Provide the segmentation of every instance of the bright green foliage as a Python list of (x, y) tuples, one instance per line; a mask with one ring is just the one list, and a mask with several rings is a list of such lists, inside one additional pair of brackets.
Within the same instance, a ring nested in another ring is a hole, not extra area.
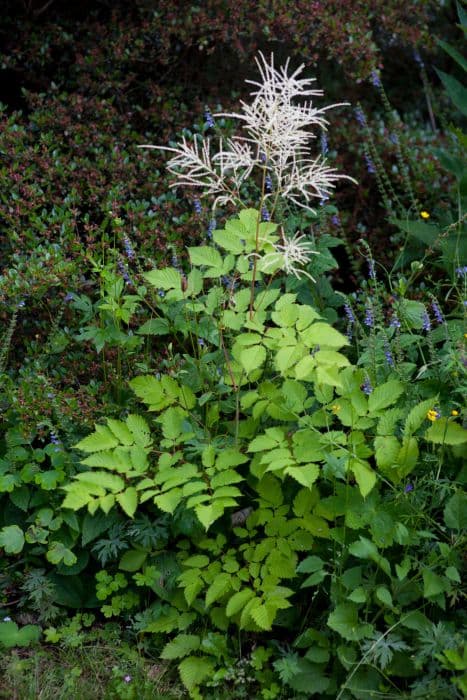
[(4, 549), (6, 553), (14, 554), (18, 554), (23, 548), (25, 540), (23, 531), (16, 525), (4, 526), (0, 531), (0, 546)]
[[(96, 594), (107, 618), (135, 608), (145, 590), (157, 600), (138, 624), (140, 633), (163, 635), (162, 659), (178, 661), (181, 681), (194, 699), (215, 678), (233, 628), (257, 635), (274, 633), (276, 625), (297, 625), (310, 597), (327, 602), (317, 630), (309, 625), (297, 639), (296, 649), (307, 649), (304, 656), (295, 651), (274, 662), (275, 673), (293, 692), (313, 692), (328, 698), (334, 691), (328, 672), (331, 638), (337, 643), (339, 663), (346, 672), (355, 667), (362, 647), (380, 669), (390, 673), (406, 643), (400, 636), (384, 636), (385, 625), (393, 625), (415, 600), (442, 608), (459, 587), (458, 555), (439, 540), (439, 559), (434, 554), (421, 566), (412, 552), (425, 538), (402, 486), (409, 476), (426, 468), (426, 445), (462, 449), (466, 430), (452, 418), (439, 418), (427, 425), (438, 399), (434, 394), (405, 401), (407, 385), (394, 371), (369, 392), (364, 391), (364, 373), (346, 356), (349, 341), (297, 293), (282, 289), (272, 270), (258, 265), (259, 286), (252, 289), (248, 255), (255, 251), (258, 213), (247, 209), (213, 235), (218, 247), (204, 246), (188, 249), (192, 268), (184, 282), (174, 267), (146, 273), (147, 282), (166, 294), (157, 298), (157, 331), (170, 328), (182, 348), (176, 371), (137, 375), (129, 384), (146, 409), (145, 416), (132, 413), (123, 420), (109, 419), (75, 446), (87, 455), (72, 482), (65, 485), (64, 507), (77, 512), (86, 507), (86, 542), (100, 535), (100, 520), (120, 511), (135, 520), (143, 511), (153, 518), (168, 517), (173, 525), (160, 550), (149, 542), (133, 543), (117, 556), (119, 571), (99, 571)], [(445, 526), (458, 533), (464, 528), (462, 493), (457, 492), (447, 500), (444, 510)], [(260, 223), (258, 255), (267, 255), (277, 238), (275, 224)], [(74, 553), (52, 541), (47, 557), (72, 566)], [(378, 672), (369, 679), (356, 670), (348, 687), (378, 687)], [(217, 279), (229, 274), (236, 285), (222, 286)], [(272, 679), (264, 697), (276, 697)], [(151, 326), (139, 333), (156, 333)]]
[(108, 419), (107, 426), (97, 425), (94, 433), (80, 441), (76, 446), (80, 450), (91, 454), (82, 462), (88, 466), (102, 468), (109, 471), (88, 471), (77, 474), (74, 482), (64, 487), (67, 493), (63, 506), (75, 510), (87, 506), (89, 513), (94, 514), (98, 508), (107, 513), (117, 503), (129, 517), (134, 516), (138, 503), (138, 495), (137, 486), (129, 485), (127, 480), (140, 478), (146, 473), (151, 444), (148, 425), (142, 417), (130, 415), (125, 422)]
[(39, 626), (30, 624), (20, 628), (18, 626), (14, 621), (4, 621), (0, 623), (0, 649), (2, 646), (7, 648), (14, 647), (25, 647), (29, 646), (33, 643), (38, 642), (40, 637), (41, 631)]

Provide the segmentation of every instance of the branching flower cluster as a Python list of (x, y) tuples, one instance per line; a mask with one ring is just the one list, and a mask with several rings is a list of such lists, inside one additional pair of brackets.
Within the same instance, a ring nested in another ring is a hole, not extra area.
[(316, 109), (311, 98), (321, 96), (323, 91), (309, 88), (315, 79), (298, 78), (304, 69), (304, 64), (289, 75), (289, 60), (281, 68), (275, 69), (272, 53), (269, 63), (261, 52), (256, 60), (261, 78), (259, 82), (249, 81), (254, 87), (250, 104), (242, 101), (240, 113), (221, 113), (215, 116), (233, 117), (241, 121), (246, 135), (220, 141), (218, 152), (213, 153), (210, 138), (196, 139), (189, 143), (185, 137), (174, 147), (145, 145), (141, 147), (168, 151), (173, 154), (168, 163), (168, 169), (175, 177), (172, 187), (193, 187), (201, 189), (203, 196), (215, 196), (214, 207), (229, 202), (240, 203), (240, 187), (256, 166), (262, 170), (263, 201), (272, 197), (271, 212), (280, 197), (311, 211), (313, 199), (327, 198), (339, 179), (353, 179), (328, 166), (324, 154), (314, 155), (309, 143), (316, 138), (315, 130), (325, 131), (328, 123), (324, 115), (340, 103)]

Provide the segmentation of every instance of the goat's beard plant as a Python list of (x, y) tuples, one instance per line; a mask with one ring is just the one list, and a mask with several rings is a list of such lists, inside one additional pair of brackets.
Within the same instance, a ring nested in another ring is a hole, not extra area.
[[(299, 235), (287, 241), (274, 222), (261, 220), (261, 208), (272, 196), (272, 213), (280, 199), (310, 208), (311, 199), (331, 190), (338, 175), (307, 151), (312, 125), (325, 126), (323, 115), (309, 104), (293, 105), (295, 97), (315, 95), (304, 81), (259, 59), (263, 82), (257, 86), (252, 105), (243, 105), (242, 115), (248, 135), (211, 158), (207, 141), (201, 147), (182, 142), (168, 166), (177, 175), (175, 184), (201, 187), (205, 193), (239, 202), (242, 183), (255, 167), (260, 169), (262, 183), (260, 209), (244, 208), (213, 235), (212, 245), (188, 248), (191, 270), (186, 276), (173, 266), (146, 272), (145, 278), (154, 291), (154, 317), (137, 331), (141, 334), (167, 336), (168, 359), (154, 373), (136, 377), (130, 383), (137, 397), (147, 406), (150, 417), (132, 414), (120, 421), (111, 419), (76, 446), (88, 455), (82, 462), (87, 466), (66, 488), (65, 508), (110, 511), (118, 506), (132, 519), (136, 513), (157, 521), (162, 512), (171, 516), (167, 548), (139, 546), (124, 553), (115, 579), (106, 571), (98, 573), (99, 599), (109, 598), (102, 609), (106, 617), (136, 607), (141, 586), (156, 596), (150, 611), (137, 622), (138, 633), (177, 634), (163, 649), (162, 658), (179, 660), (180, 677), (193, 698), (200, 698), (199, 686), (223, 682), (232, 627), (259, 635), (280, 621), (289, 643), (302, 631), (298, 648), (313, 647), (318, 653), (301, 658), (294, 652), (290, 674), (279, 659), (274, 665), (282, 680), (296, 691), (319, 692), (321, 697), (337, 697), (335, 675), (356, 679), (360, 664), (330, 659), (329, 650), (345, 643), (357, 660), (363, 640), (383, 639), (388, 625), (399, 625), (400, 611), (383, 594), (372, 603), (366, 593), (351, 597), (354, 587), (363, 584), (363, 574), (373, 581), (380, 571), (391, 577), (391, 567), (378, 548), (408, 544), (405, 513), (384, 504), (377, 487), (378, 473), (397, 492), (419, 460), (420, 431), (433, 398), (417, 406), (393, 408), (405, 391), (396, 374), (366, 395), (364, 370), (353, 367), (341, 351), (350, 341), (322, 319), (313, 307), (298, 302), (296, 294), (286, 292), (287, 274), (301, 276), (313, 251)], [(262, 684), (262, 697), (278, 698), (277, 674), (265, 668), (272, 651), (259, 647), (263, 656), (256, 679)], [(384, 513), (385, 533), (372, 528), (376, 511)], [(454, 445), (461, 426), (443, 425), (443, 437), (451, 431)], [(403, 608), (420, 595), (416, 592), (393, 602)], [(275, 177), (275, 195), (266, 192), (266, 176)], [(439, 434), (428, 431), (424, 439), (439, 440)], [(440, 575), (446, 593), (452, 584)], [(377, 673), (372, 688), (377, 691), (381, 678)], [(131, 585), (123, 596), (112, 592)], [(307, 626), (308, 615), (320, 632)], [(402, 428), (388, 437), (398, 420)]]
[(317, 140), (316, 129), (326, 130), (328, 123), (324, 116), (327, 111), (342, 105), (335, 104), (319, 108), (314, 107), (311, 98), (322, 96), (322, 91), (309, 88), (314, 79), (298, 78), (304, 69), (304, 64), (289, 75), (289, 61), (279, 69), (275, 68), (273, 54), (269, 63), (261, 52), (256, 60), (261, 76), (261, 82), (247, 81), (255, 86), (252, 102), (241, 102), (241, 113), (219, 113), (214, 116), (231, 117), (241, 121), (247, 136), (235, 136), (220, 144), (217, 152), (213, 154), (211, 139), (199, 137), (190, 144), (185, 137), (175, 147), (144, 145), (140, 147), (163, 150), (174, 154), (166, 167), (175, 177), (172, 187), (187, 187), (196, 189), (201, 197), (213, 197), (213, 210), (229, 202), (240, 207), (245, 206), (242, 194), (242, 187), (249, 177), (259, 172), (260, 201), (257, 208), (258, 217), (254, 251), (250, 253), (253, 260), (252, 288), (256, 279), (257, 269), (271, 273), (280, 269), (297, 277), (304, 275), (315, 281), (303, 267), (316, 252), (304, 236), (298, 234), (288, 239), (280, 229), (280, 239), (269, 239), (261, 257), (260, 224), (261, 218), (274, 219), (277, 211), (284, 212), (291, 204), (315, 213), (311, 203), (328, 199), (337, 181), (341, 179), (353, 180), (349, 176), (338, 173), (335, 168), (329, 167), (323, 154), (314, 155), (311, 144)]

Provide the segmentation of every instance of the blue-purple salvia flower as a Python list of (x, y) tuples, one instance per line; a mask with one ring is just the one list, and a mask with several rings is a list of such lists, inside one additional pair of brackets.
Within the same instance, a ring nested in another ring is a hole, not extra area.
[(373, 387), (372, 387), (370, 379), (368, 375), (365, 375), (365, 379), (363, 384), (361, 388), (363, 392), (364, 393), (368, 396), (369, 395), (373, 392)]
[(456, 270), (455, 271), (457, 276), (460, 277), (467, 276), (467, 266), (463, 266), (463, 267), (456, 268)]
[(356, 107), (358, 108), (355, 108), (355, 116), (357, 121), (360, 126), (365, 127), (366, 127), (367, 124), (365, 115), (363, 111), (360, 107)]
[(374, 316), (372, 307), (369, 305), (367, 305), (366, 310), (364, 321), (364, 323), (367, 327), (372, 328), (374, 324)]
[(193, 200), (193, 205), (195, 212), (197, 215), (201, 215), (202, 211), (202, 206), (200, 200), (196, 198), (196, 199)]
[(270, 215), (268, 210), (266, 206), (263, 206), (261, 210), (261, 213), (262, 221), (269, 222), (270, 220)]
[(434, 316), (438, 324), (442, 324), (446, 321), (445, 320), (439, 305), (436, 300), (432, 300), (431, 305), (431, 307), (433, 311)]
[(412, 492), (414, 488), (413, 484), (409, 483), (408, 482), (404, 489), (404, 492), (407, 493)]
[(73, 301), (74, 297), (73, 293), (69, 292), (65, 295), (64, 300), (66, 302)]
[(207, 128), (214, 128), (215, 126), (215, 121), (208, 107), (205, 110), (205, 123)]
[(25, 302), (26, 304), (25, 300), (20, 300), (18, 304), (18, 309), (20, 309), (25, 307)]
[(132, 281), (123, 262), (119, 259), (117, 262), (120, 272), (126, 284), (131, 285)]
[(164, 298), (165, 296), (165, 291), (161, 289), (158, 291), (158, 295), (160, 298)]
[(205, 344), (205, 342), (203, 338), (198, 338), (198, 342), (197, 340), (199, 346), (203, 347)]
[(381, 87), (381, 82), (380, 78), (378, 74), (375, 70), (373, 70), (370, 77), (372, 83), (374, 87), (379, 88)]
[(427, 311), (425, 310), (423, 314), (422, 321), (422, 327), (424, 331), (429, 332), (431, 329), (431, 323), (430, 318)]
[(384, 352), (386, 360), (387, 363), (389, 367), (394, 367), (395, 365), (394, 359), (389, 345), (387, 341), (388, 340), (385, 340), (384, 347)]
[(355, 321), (355, 317), (352, 309), (348, 303), (344, 303), (344, 310), (349, 323), (354, 325)]
[(55, 445), (55, 447), (54, 451), (56, 452), (60, 452), (60, 448), (61, 444), (60, 440), (54, 431), (50, 431), (50, 442)]
[(390, 327), (396, 328), (397, 329), (401, 328), (401, 323), (397, 315), (394, 313), (392, 316), (390, 323)]
[(126, 255), (129, 260), (133, 260), (135, 258), (135, 254), (130, 241), (126, 235), (123, 239)]
[(266, 192), (272, 192), (273, 188), (273, 182), (271, 177), (268, 173), (265, 177), (265, 188)]
[(367, 169), (368, 173), (372, 174), (376, 174), (376, 169), (374, 164), (372, 160), (368, 154), (365, 154), (365, 160), (367, 165)]
[(398, 141), (398, 137), (397, 134), (393, 133), (392, 132), (389, 136), (389, 140), (395, 145), (397, 145)]
[(208, 239), (211, 239), (212, 237), (213, 231), (215, 230), (216, 226), (216, 220), (214, 219), (212, 219), (209, 223), (207, 231), (207, 235)]
[(335, 227), (339, 227), (341, 224), (340, 219), (338, 214), (334, 214), (331, 218), (331, 222)]

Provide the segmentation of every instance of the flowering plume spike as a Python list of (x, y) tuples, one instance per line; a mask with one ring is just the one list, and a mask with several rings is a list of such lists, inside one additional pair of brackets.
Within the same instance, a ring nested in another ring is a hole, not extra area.
[(232, 117), (241, 121), (246, 135), (234, 137), (219, 145), (217, 153), (211, 154), (211, 143), (209, 138), (197, 138), (192, 142), (188, 142), (185, 137), (174, 147), (144, 145), (139, 147), (163, 150), (173, 154), (168, 163), (168, 170), (176, 177), (171, 187), (182, 186), (201, 188), (204, 195), (216, 195), (215, 203), (238, 202), (240, 187), (254, 167), (265, 168), (277, 195), (311, 211), (313, 199), (321, 200), (331, 194), (337, 180), (346, 179), (355, 182), (351, 177), (341, 174), (327, 165), (325, 153), (314, 157), (309, 143), (317, 138), (315, 131), (319, 129), (324, 136), (328, 122), (324, 115), (328, 110), (346, 103), (334, 104), (318, 108), (313, 105), (312, 98), (322, 96), (322, 91), (310, 87), (315, 79), (299, 77), (305, 68), (302, 64), (292, 73), (289, 68), (289, 60), (279, 68), (275, 67), (273, 53), (268, 61), (261, 52), (256, 60), (261, 81), (246, 81), (254, 86), (251, 102), (241, 101), (241, 111), (237, 113), (222, 113), (214, 115)]

